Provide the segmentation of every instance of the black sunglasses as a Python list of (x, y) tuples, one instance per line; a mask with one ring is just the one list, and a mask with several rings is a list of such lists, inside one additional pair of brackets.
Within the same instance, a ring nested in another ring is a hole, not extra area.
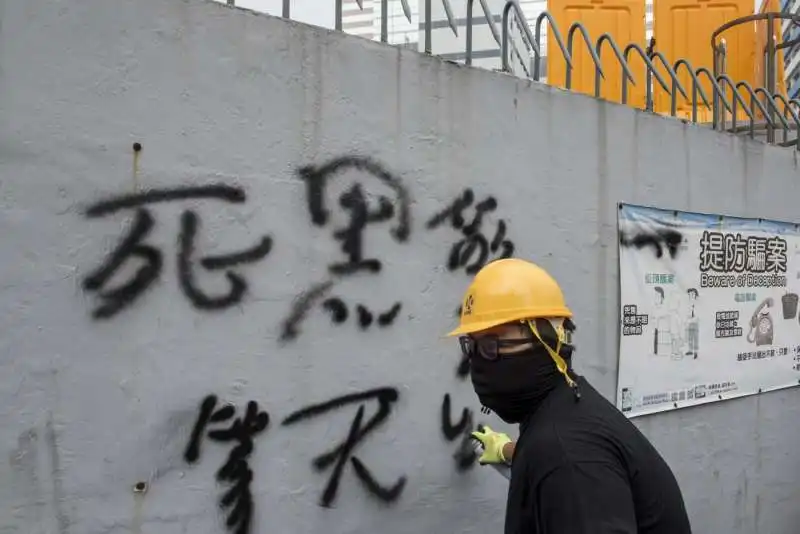
[(476, 338), (467, 335), (459, 337), (462, 353), (465, 357), (471, 359), (478, 355), (486, 360), (493, 361), (498, 359), (500, 351), (499, 349), (505, 347), (514, 347), (532, 343), (532, 339), (516, 339), (512, 340), (502, 339), (494, 335), (483, 336)]

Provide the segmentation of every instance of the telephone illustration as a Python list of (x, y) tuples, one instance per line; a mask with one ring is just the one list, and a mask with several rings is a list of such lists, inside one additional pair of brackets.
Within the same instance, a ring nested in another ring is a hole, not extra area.
[(750, 321), (750, 330), (747, 336), (747, 340), (751, 343), (755, 342), (756, 346), (771, 345), (773, 341), (773, 322), (768, 310), (765, 309), (774, 306), (774, 300), (768, 297), (757, 307)]

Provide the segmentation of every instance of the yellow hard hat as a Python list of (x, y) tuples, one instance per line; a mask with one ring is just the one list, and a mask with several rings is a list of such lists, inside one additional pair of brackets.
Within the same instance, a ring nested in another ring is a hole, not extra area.
[(464, 296), (462, 303), (459, 327), (446, 335), (455, 336), (473, 333), (506, 323), (538, 318), (572, 317), (572, 313), (566, 306), (562, 292), (557, 282), (542, 268), (531, 262), (514, 258), (508, 258), (494, 261), (484, 266), (475, 276)]

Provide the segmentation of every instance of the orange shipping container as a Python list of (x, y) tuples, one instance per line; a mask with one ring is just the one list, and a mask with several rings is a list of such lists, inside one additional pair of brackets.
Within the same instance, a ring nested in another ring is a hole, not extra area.
[[(548, 0), (547, 9), (554, 18), (566, 45), (569, 27), (575, 22), (581, 22), (587, 29), (592, 42), (591, 46), (595, 47), (599, 37), (605, 33), (611, 35), (622, 51), (632, 41), (645, 48), (645, 0)], [(580, 31), (576, 31), (573, 41), (571, 90), (594, 95), (596, 73), (594, 64)], [(600, 56), (605, 79), (601, 80), (601, 97), (608, 100), (621, 102), (622, 67), (608, 43), (603, 43)], [(565, 88), (567, 70), (565, 61), (552, 31), (547, 31), (547, 78), (549, 84)], [(637, 86), (628, 85), (628, 104), (638, 107), (644, 107), (645, 84), (645, 69), (642, 61), (633, 59), (630, 67)]]
[[(711, 37), (714, 31), (728, 21), (753, 14), (754, 8), (753, 0), (655, 0), (654, 5), (654, 36), (656, 40), (656, 50), (664, 54), (672, 65), (681, 58), (688, 60), (695, 69), (703, 67), (714, 73), (714, 57), (711, 45)], [(727, 47), (725, 73), (735, 82), (743, 80), (753, 83), (755, 60), (755, 29), (752, 23), (738, 25), (725, 31), (717, 40), (724, 39)], [(655, 109), (658, 113), (670, 114), (670, 95), (654, 83)], [(691, 101), (677, 95), (679, 116), (691, 117)], [(692, 86), (690, 77), (682, 67), (678, 73), (678, 78), (690, 99)], [(701, 76), (702, 86), (709, 100), (713, 97), (711, 84)], [(670, 82), (665, 70), (659, 66), (659, 72)]]

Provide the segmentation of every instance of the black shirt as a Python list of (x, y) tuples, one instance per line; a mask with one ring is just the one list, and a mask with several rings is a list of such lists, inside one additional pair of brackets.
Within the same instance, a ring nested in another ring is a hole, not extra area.
[(691, 529), (680, 489), (672, 472), (664, 460), (643, 434), (613, 405), (600, 395), (585, 379), (578, 377), (581, 398), (577, 403), (572, 389), (565, 383), (553, 390), (520, 429), (521, 433), (514, 452), (506, 515), (505, 534), (691, 534)]

